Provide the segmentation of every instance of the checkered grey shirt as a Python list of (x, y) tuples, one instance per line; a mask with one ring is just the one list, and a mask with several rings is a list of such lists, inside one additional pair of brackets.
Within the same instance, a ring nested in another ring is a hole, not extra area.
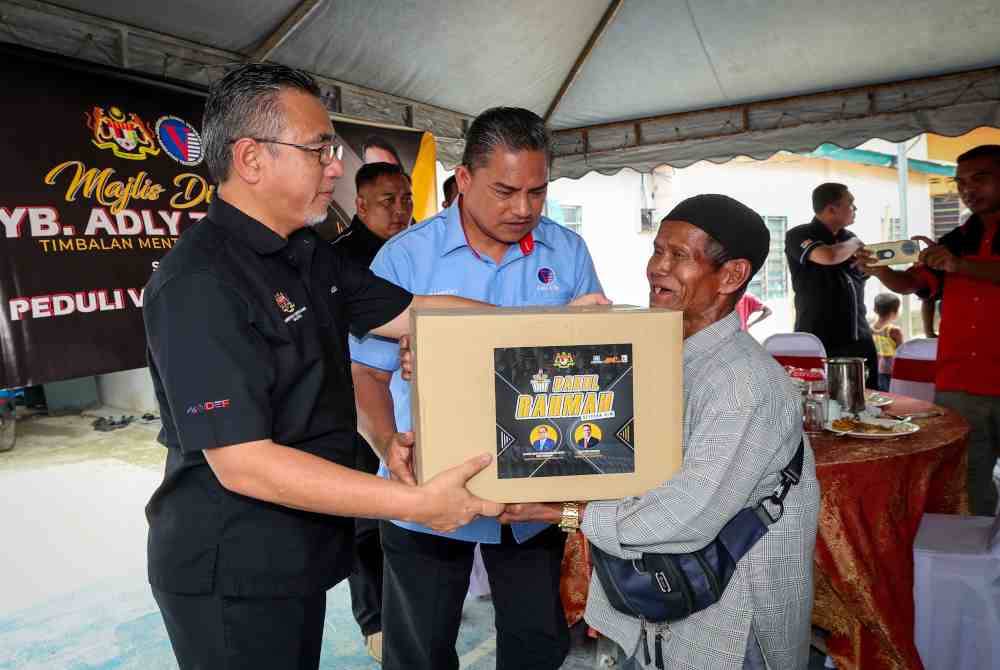
[[(733, 313), (686, 339), (684, 346), (684, 377), (683, 464), (670, 481), (640, 497), (589, 503), (581, 527), (590, 542), (612, 555), (633, 559), (643, 552), (682, 553), (704, 548), (736, 513), (770, 493), (779, 482), (778, 473), (793, 457), (801, 436), (800, 398), (780, 365), (751, 337), (740, 330), (739, 316)], [(751, 626), (770, 669), (798, 670), (807, 666), (813, 587), (813, 557), (820, 497), (813, 454), (807, 442), (801, 482), (792, 488), (785, 501), (785, 514), (740, 562), (719, 603), (661, 629), (666, 668), (718, 670), (742, 668)], [(642, 660), (645, 654), (639, 649), (640, 621), (612, 609), (597, 579), (592, 576), (585, 618), (594, 627)], [(651, 658), (657, 626), (646, 624)]]

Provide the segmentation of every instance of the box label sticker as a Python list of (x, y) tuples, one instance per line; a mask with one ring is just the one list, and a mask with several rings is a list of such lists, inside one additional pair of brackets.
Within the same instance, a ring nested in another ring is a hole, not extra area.
[(632, 473), (635, 466), (635, 455), (633, 367), (635, 363), (631, 343), (574, 346), (494, 348), (498, 479)]

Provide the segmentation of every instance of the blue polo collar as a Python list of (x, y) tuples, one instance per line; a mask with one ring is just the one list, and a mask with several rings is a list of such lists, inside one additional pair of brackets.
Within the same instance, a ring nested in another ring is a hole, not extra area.
[[(444, 242), (441, 247), (440, 255), (443, 257), (460, 248), (467, 247), (478, 256), (477, 252), (470, 246), (461, 222), (460, 205), (461, 196), (458, 197), (448, 209), (443, 212), (446, 221)], [(534, 245), (540, 243), (546, 246), (551, 247), (548, 237), (540, 219), (538, 225), (520, 241), (519, 245), (524, 257), (533, 253)]]

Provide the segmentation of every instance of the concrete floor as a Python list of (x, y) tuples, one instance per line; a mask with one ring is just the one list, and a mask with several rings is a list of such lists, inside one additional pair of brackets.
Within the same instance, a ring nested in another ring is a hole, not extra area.
[[(0, 670), (122, 669), (149, 670), (176, 668), (163, 625), (146, 582), (145, 561), (146, 524), (142, 509), (161, 479), (165, 452), (154, 440), (160, 423), (135, 424), (110, 432), (96, 432), (91, 425), (96, 416), (121, 415), (118, 410), (100, 410), (80, 415), (53, 418), (39, 415), (18, 419), (16, 448), (0, 455), (0, 633)], [(346, 581), (330, 592), (321, 668), (348, 670), (379, 667), (367, 657), (351, 611)], [(467, 601), (458, 647), (463, 669), (485, 670), (495, 665), (495, 639), (491, 601), (475, 599)], [(573, 654), (563, 668), (578, 670), (594, 667), (595, 643), (576, 631)]]
[[(119, 410), (102, 409), (80, 415), (57, 417), (19, 415), (16, 447), (0, 457), (0, 670), (164, 670), (176, 668), (163, 625), (145, 579), (146, 525), (143, 508), (162, 476), (165, 451), (155, 441), (160, 422), (136, 423), (112, 432), (96, 432), (91, 426), (96, 416), (120, 416)], [(325, 670), (355, 670), (379, 668), (367, 656), (352, 615), (346, 581), (330, 591), (321, 667)], [(466, 604), (458, 645), (462, 669), (483, 670), (495, 668), (495, 636), (491, 601), (471, 598)], [(582, 670), (596, 667), (597, 645), (578, 626), (573, 632), (573, 649), (562, 670)], [(811, 667), (822, 667), (822, 657), (814, 658)]]

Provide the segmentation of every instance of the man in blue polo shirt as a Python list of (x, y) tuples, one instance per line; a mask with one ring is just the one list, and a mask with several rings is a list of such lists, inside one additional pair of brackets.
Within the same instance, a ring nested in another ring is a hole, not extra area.
[[(501, 306), (588, 304), (604, 300), (587, 246), (577, 234), (541, 216), (548, 184), (549, 136), (541, 118), (525, 109), (495, 108), (482, 113), (469, 127), (463, 161), (455, 173), (461, 196), (447, 209), (389, 240), (372, 263), (372, 272), (412, 292), (470, 297)], [(381, 528), (385, 561), (383, 601), (383, 666), (388, 670), (453, 670), (459, 668), (455, 645), (476, 542), (480, 542), (496, 609), (497, 669), (554, 670), (560, 667), (569, 649), (569, 636), (559, 596), (559, 576), (565, 538), (557, 527), (542, 523), (521, 523), (503, 527), (495, 520), (478, 520), (445, 536), (408, 522), (384, 522)], [(413, 483), (410, 465), (412, 438), (401, 433), (411, 430), (409, 384), (400, 377), (398, 343), (373, 337), (350, 342), (360, 430), (383, 458), (382, 474)]]

